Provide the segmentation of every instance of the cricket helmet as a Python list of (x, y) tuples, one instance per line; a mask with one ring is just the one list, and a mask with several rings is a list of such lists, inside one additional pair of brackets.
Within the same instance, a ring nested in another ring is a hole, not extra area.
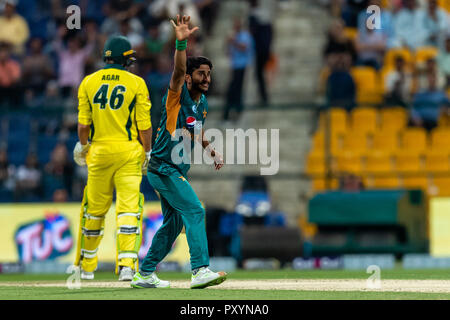
[(112, 60), (116, 63), (125, 66), (129, 66), (136, 61), (135, 52), (132, 48), (131, 44), (127, 38), (123, 36), (111, 36), (106, 42), (104, 47), (103, 54), (103, 59), (104, 61), (108, 60)]

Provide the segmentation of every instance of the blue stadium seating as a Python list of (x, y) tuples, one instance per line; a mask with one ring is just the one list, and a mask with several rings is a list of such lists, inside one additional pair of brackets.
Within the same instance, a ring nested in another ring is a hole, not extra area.
[(17, 136), (21, 137), (25, 137), (29, 138), (31, 129), (30, 122), (30, 116), (26, 114), (11, 114), (13, 115), (9, 115), (9, 135), (17, 137)]
[(54, 136), (47, 136), (43, 135), (38, 137), (37, 142), (37, 150), (39, 150), (38, 154), (39, 162), (42, 166), (49, 162), (51, 153), (58, 142), (58, 137)]
[(17, 166), (24, 164), (29, 151), (29, 136), (12, 135), (8, 135), (8, 145), (7, 149), (9, 162)]

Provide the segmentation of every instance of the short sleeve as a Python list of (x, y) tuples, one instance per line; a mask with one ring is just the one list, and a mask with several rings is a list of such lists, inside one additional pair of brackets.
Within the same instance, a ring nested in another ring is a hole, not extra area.
[(83, 125), (90, 125), (92, 122), (92, 112), (91, 107), (86, 89), (86, 84), (87, 78), (88, 77), (84, 78), (79, 87), (78, 92), (78, 122)]
[(138, 130), (148, 130), (151, 126), (151, 118), (150, 114), (151, 104), (150, 98), (147, 86), (144, 80), (141, 78), (141, 83), (138, 90), (136, 97), (136, 118), (137, 126)]

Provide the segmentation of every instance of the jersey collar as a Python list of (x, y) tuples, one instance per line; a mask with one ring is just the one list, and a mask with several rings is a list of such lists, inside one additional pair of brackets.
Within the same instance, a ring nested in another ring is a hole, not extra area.
[(107, 65), (103, 68), (106, 69), (110, 69), (112, 68), (117, 69), (126, 70), (125, 67), (121, 66), (123, 65), (117, 64), (105, 64)]
[(188, 99), (190, 100), (190, 104), (194, 104), (198, 106), (204, 101), (205, 97), (206, 96), (202, 93), (198, 102), (198, 103), (194, 101), (191, 97), (189, 93), (189, 91), (187, 87), (187, 85), (188, 84), (184, 83), (185, 91), (186, 89)]

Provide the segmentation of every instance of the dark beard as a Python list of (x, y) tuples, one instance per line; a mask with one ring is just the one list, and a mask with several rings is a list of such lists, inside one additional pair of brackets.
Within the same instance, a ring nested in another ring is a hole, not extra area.
[(201, 82), (194, 82), (193, 80), (192, 85), (192, 90), (199, 92), (203, 93), (201, 94), (206, 94), (208, 90), (204, 90), (200, 88), (200, 86)]

